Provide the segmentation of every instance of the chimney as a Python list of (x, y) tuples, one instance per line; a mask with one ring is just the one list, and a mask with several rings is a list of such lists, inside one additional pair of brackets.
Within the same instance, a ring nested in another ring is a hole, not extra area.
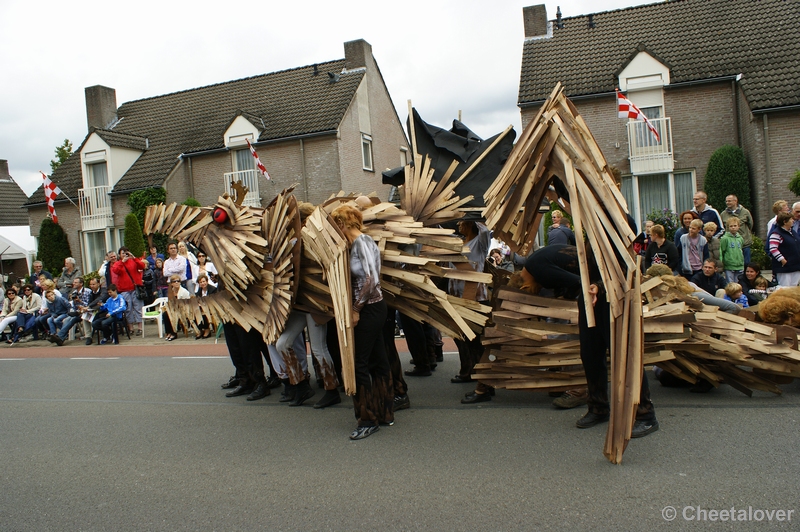
[(9, 161), (0, 159), (0, 180), (4, 180), (9, 178), (10, 176), (8, 168), (8, 162)]
[(87, 118), (87, 124), (90, 132), (95, 128), (105, 129), (115, 121), (117, 117), (117, 106), (115, 89), (97, 85), (85, 88), (85, 94)]
[(345, 69), (350, 70), (367, 67), (367, 61), (372, 55), (371, 45), (363, 39), (352, 41), (344, 42), (345, 56)]
[(523, 7), (523, 17), (525, 38), (547, 36), (547, 17), (546, 6), (542, 4), (531, 6)]

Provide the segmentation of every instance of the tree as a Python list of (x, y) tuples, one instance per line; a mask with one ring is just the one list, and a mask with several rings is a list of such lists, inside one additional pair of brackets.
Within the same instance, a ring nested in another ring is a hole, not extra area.
[(740, 204), (748, 208), (752, 209), (749, 173), (746, 158), (743, 150), (736, 146), (726, 145), (717, 149), (712, 155), (709, 161), (705, 178), (704, 190), (708, 196), (708, 203), (720, 211), (725, 208), (725, 197), (732, 194), (737, 196)]
[(64, 265), (64, 260), (68, 257), (72, 256), (70, 246), (66, 234), (60, 225), (56, 224), (49, 218), (45, 218), (42, 222), (40, 227), (37, 257), (38, 260), (42, 261), (44, 269), (52, 273), (54, 277), (59, 276)]
[(51, 173), (53, 172), (72, 155), (73, 151), (73, 146), (69, 139), (65, 139), (62, 145), (55, 148), (55, 152), (56, 158), (50, 161)]
[(139, 223), (136, 217), (133, 213), (129, 213), (125, 219), (125, 232), (124, 241), (125, 245), (135, 257), (143, 257), (145, 253), (145, 244), (141, 225)]

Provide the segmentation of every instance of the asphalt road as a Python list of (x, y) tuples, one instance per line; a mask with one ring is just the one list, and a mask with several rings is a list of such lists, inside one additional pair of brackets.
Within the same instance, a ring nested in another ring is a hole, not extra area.
[[(583, 410), (555, 411), (546, 395), (500, 390), (492, 402), (469, 406), (458, 403), (471, 386), (448, 382), (458, 369), (457, 355), (449, 353), (432, 378), (409, 378), (412, 409), (398, 412), (395, 426), (384, 428), (363, 442), (347, 439), (355, 424), (350, 401), (319, 411), (309, 405), (295, 408), (277, 402), (278, 394), (250, 404), (242, 398), (227, 399), (219, 387), (233, 371), (222, 344), (183, 341), (169, 347), (137, 346), (134, 357), (96, 347), (35, 350), (0, 349), (0, 531), (145, 530), (623, 530), (711, 528), (745, 530), (800, 529), (799, 383), (785, 385), (783, 397), (757, 392), (751, 399), (728, 387), (703, 395), (652, 385), (661, 431), (630, 443), (621, 466), (610, 465), (602, 455), (605, 425), (579, 431), (573, 425)], [(737, 522), (710, 522), (711, 511), (734, 507)], [(668, 522), (661, 515), (667, 505), (676, 508), (678, 518)], [(792, 510), (791, 521), (779, 521), (773, 510)]]

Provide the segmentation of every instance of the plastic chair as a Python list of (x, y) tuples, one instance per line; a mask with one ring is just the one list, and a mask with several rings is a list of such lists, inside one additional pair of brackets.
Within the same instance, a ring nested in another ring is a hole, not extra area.
[(153, 303), (142, 308), (143, 327), (142, 328), (142, 337), (145, 338), (145, 332), (144, 321), (147, 319), (151, 319), (157, 321), (159, 332), (159, 338), (163, 338), (164, 334), (164, 330), (162, 318), (162, 308), (167, 305), (168, 297), (160, 297), (155, 299)]

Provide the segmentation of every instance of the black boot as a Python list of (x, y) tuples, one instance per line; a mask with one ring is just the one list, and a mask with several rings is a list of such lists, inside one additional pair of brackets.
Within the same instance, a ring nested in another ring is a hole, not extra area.
[(296, 390), (294, 398), (289, 404), (289, 406), (300, 406), (308, 399), (314, 396), (316, 392), (312, 388), (309, 383), (309, 379), (305, 379), (296, 385)]
[(317, 403), (313, 405), (313, 408), (318, 409), (324, 408), (330, 406), (341, 403), (341, 398), (339, 393), (337, 389), (335, 389), (326, 391), (324, 395)]
[(296, 385), (291, 385), (289, 379), (280, 379), (284, 386), (284, 390), (281, 395), (279, 402), (283, 403), (292, 401), (294, 399), (296, 392)]
[(266, 380), (264, 380), (257, 383), (253, 391), (247, 396), (246, 401), (254, 401), (262, 399), (265, 397), (270, 395), (271, 393)]
[(255, 381), (254, 381), (248, 377), (243, 377), (239, 379), (239, 384), (234, 388), (230, 391), (225, 394), (226, 397), (235, 397), (243, 395), (247, 395), (251, 393), (255, 389), (256, 385)]

